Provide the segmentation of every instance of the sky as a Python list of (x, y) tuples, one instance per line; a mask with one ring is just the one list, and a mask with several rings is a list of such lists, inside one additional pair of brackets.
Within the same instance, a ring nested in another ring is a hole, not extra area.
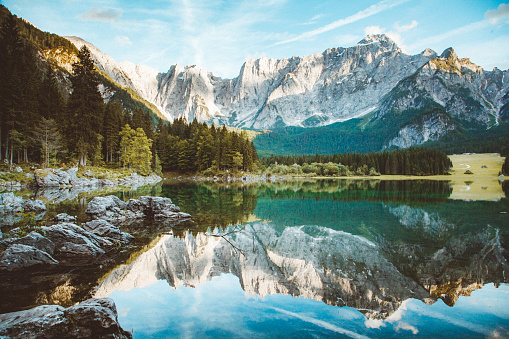
[(258, 0), (53, 0), (0, 0), (14, 14), (27, 20), (42, 30), (65, 36), (77, 36), (93, 44), (118, 62), (127, 61), (152, 67), (164, 73), (173, 65), (196, 65), (222, 78), (233, 78), (238, 75), (242, 65), (246, 60), (264, 57), (279, 59), (320, 53), (328, 48), (353, 46), (368, 34), (383, 33), (389, 35), (406, 54), (418, 54), (428, 47), (439, 53), (452, 46), (460, 58), (468, 57), (471, 61), (487, 70), (497, 67), (504, 70), (509, 69), (509, 4), (498, 1), (481, 0)]

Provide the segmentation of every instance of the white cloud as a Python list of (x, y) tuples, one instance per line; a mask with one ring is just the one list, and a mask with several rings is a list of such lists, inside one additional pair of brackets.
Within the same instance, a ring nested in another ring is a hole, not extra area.
[(365, 35), (382, 34), (385, 32), (385, 28), (381, 28), (380, 26), (369, 26), (364, 29), (364, 31)]
[(301, 24), (304, 25), (309, 25), (316, 24), (318, 19), (319, 19), (324, 16), (321, 14), (319, 14), (314, 16), (307, 22)]
[(401, 322), (396, 325), (395, 330), (399, 332), (400, 329), (405, 330), (411, 331), (414, 335), (418, 334), (418, 332), (419, 332), (417, 328), (409, 324), (402, 322)]
[(119, 10), (112, 8), (101, 10), (100, 11), (97, 7), (93, 7), (92, 9), (85, 13), (81, 15), (81, 18), (85, 20), (92, 21), (99, 21), (103, 22), (116, 21), (119, 19), (122, 14), (123, 13)]
[(412, 29), (418, 26), (418, 22), (415, 20), (414, 20), (410, 23), (412, 24), (405, 25), (401, 25), (400, 27), (399, 23), (395, 23), (394, 28), (397, 32), (404, 32)]
[(505, 21), (505, 23), (509, 24), (509, 4), (501, 3), (498, 7), (498, 8), (494, 10), (490, 10), (486, 11), (484, 15), (486, 19), (487, 19), (493, 24), (497, 24), (500, 20)]
[(397, 0), (395, 1), (383, 0), (373, 5), (346, 18), (338, 20), (332, 23), (317, 29), (303, 33), (295, 37), (285, 40), (276, 43), (275, 45), (279, 45), (313, 37), (320, 34), (324, 33), (337, 28), (366, 18), (383, 11), (408, 1), (409, 0)]
[(378, 329), (385, 326), (385, 322), (384, 321), (380, 319), (376, 319), (366, 318), (365, 322), (364, 323), (367, 328), (374, 328)]
[(116, 36), (115, 38), (115, 42), (119, 45), (124, 46), (128, 46), (133, 44), (129, 37), (125, 36)]

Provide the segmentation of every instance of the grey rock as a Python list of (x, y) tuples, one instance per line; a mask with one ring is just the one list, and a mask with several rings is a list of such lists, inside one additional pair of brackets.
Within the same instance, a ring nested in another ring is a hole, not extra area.
[(0, 270), (12, 270), (30, 267), (31, 266), (43, 264), (59, 264), (51, 255), (32, 246), (25, 245), (21, 244), (11, 244), (0, 256)]
[(98, 219), (84, 223), (81, 225), (85, 230), (90, 232), (96, 235), (107, 239), (113, 242), (119, 242), (123, 244), (127, 244), (135, 238), (133, 236), (127, 233), (123, 232), (117, 227), (104, 220)]
[(117, 197), (112, 195), (104, 197), (96, 197), (92, 199), (89, 203), (85, 212), (91, 219), (101, 219), (109, 221), (123, 221), (118, 218), (122, 216), (122, 211), (128, 206)]
[(75, 216), (68, 215), (67, 213), (60, 213), (53, 218), (54, 221), (59, 222), (73, 222), (77, 221), (77, 217)]
[(29, 310), (4, 314), (0, 315), (0, 336), (10, 338), (110, 338), (132, 338), (131, 333), (122, 329), (118, 322), (118, 317), (116, 307), (113, 301), (109, 298), (99, 299), (93, 298), (66, 309), (60, 306), (54, 305), (47, 305), (39, 306)]
[(59, 178), (53, 172), (53, 170), (49, 169), (38, 169), (34, 171), (34, 177), (35, 185), (38, 187), (59, 187), (60, 185)]
[(137, 199), (130, 199), (125, 205), (121, 200), (114, 196), (108, 196), (106, 197), (97, 197), (91, 200), (85, 212), (91, 220), (101, 219), (114, 224), (129, 220), (148, 218), (153, 218), (157, 220), (168, 219), (181, 219), (191, 217), (187, 214), (180, 214), (180, 208), (172, 203), (170, 198), (143, 196)]
[(24, 200), (22, 204), (25, 212), (35, 212), (39, 213), (45, 211), (46, 211), (46, 207), (44, 203), (40, 200)]
[(20, 197), (15, 196), (12, 192), (0, 194), (0, 215), (2, 215), (2, 225), (12, 225), (18, 221), (23, 217), (21, 214), (23, 212), (36, 212), (35, 218), (38, 220), (44, 216), (46, 208), (45, 204), (40, 200), (24, 200)]
[(46, 237), (52, 241), (55, 245), (55, 253), (70, 256), (96, 256), (106, 253), (101, 247), (104, 246), (112, 246), (111, 242), (85, 230), (82, 228), (72, 223), (60, 223), (49, 227), (41, 227), (46, 234)]
[(37, 232), (33, 231), (24, 237), (17, 239), (13, 240), (13, 243), (17, 244), (21, 244), (31, 246), (36, 248), (51, 255), (54, 253), (55, 245), (52, 241)]

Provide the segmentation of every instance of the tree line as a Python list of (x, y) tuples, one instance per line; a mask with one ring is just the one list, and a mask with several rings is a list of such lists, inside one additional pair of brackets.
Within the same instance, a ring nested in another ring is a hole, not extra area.
[(245, 131), (238, 133), (234, 131), (229, 131), (225, 126), (217, 127), (203, 123), (199, 123), (195, 120), (189, 124), (183, 119), (178, 118), (173, 123), (165, 124), (159, 121), (156, 132), (158, 137), (155, 143), (155, 149), (160, 158), (161, 166), (164, 171), (193, 172), (199, 172), (209, 169), (213, 172), (229, 170), (241, 170), (250, 171), (258, 167), (258, 155), (252, 141), (250, 141)]
[[(295, 165), (300, 166), (303, 173), (314, 173), (322, 175), (345, 175), (352, 173), (363, 175), (385, 174), (390, 175), (439, 175), (446, 174), (448, 170), (452, 167), (452, 163), (445, 153), (439, 150), (419, 148), (410, 148), (406, 149), (371, 153), (366, 154), (358, 153), (347, 153), (327, 155), (279, 156), (271, 156), (266, 158), (262, 158), (261, 161), (266, 167), (275, 164), (290, 166)], [(332, 164), (340, 164), (342, 167), (333, 166)]]

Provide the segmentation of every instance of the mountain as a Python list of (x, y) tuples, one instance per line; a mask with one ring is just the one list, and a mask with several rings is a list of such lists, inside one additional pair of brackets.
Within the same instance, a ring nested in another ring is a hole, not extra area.
[(89, 48), (98, 67), (121, 85), (130, 87), (146, 100), (157, 106), (169, 120), (182, 117), (190, 121), (194, 119), (239, 127), (261, 129), (288, 126), (312, 127), (326, 125), (364, 115), (377, 109), (378, 102), (402, 79), (412, 74), (421, 66), (437, 55), (429, 49), (415, 56), (406, 55), (391, 39), (384, 35), (373, 35), (365, 38), (354, 47), (329, 49), (324, 52), (309, 56), (278, 60), (263, 58), (246, 62), (242, 67), (238, 77), (231, 79), (222, 79), (194, 65), (184, 67), (173, 64), (168, 72), (159, 74), (143, 66), (135, 66), (124, 63), (116, 64), (112, 58), (102, 53), (92, 45), (77, 38), (67, 38), (78, 47), (86, 43)]
[[(34, 76), (38, 78), (44, 78), (47, 70), (47, 64), (51, 65), (58, 81), (58, 88), (65, 99), (69, 96), (71, 89), (70, 77), (73, 63), (77, 62), (78, 49), (83, 45), (78, 43), (81, 39), (77, 39), (66, 38), (43, 31), (33, 25), (27, 20), (13, 16), (23, 41), (27, 44), (27, 47), (37, 55)], [(95, 63), (100, 73), (99, 80), (101, 85), (100, 89), (105, 101), (119, 100), (126, 109), (133, 111), (138, 108), (142, 109), (145, 113), (150, 114), (154, 121), (163, 114), (151, 103), (142, 98), (144, 94), (141, 84), (132, 91), (129, 84), (121, 81), (119, 77), (110, 77), (117, 63), (110, 57)], [(146, 67), (135, 67), (125, 63), (124, 67), (129, 70), (129, 82), (139, 83), (141, 79), (151, 78), (144, 73), (152, 71)], [(12, 16), (11, 12), (4, 6), (0, 4), (0, 28)], [(97, 50), (95, 56), (104, 55)], [(140, 74), (139, 78), (135, 78), (136, 72)], [(101, 68), (103, 64), (107, 68)]]
[(479, 140), (489, 140), (490, 146), (486, 150), (498, 150), (496, 146), (509, 137), (509, 83), (506, 70), (485, 71), (467, 58), (460, 59), (450, 47), (439, 56), (429, 48), (416, 55), (406, 55), (388, 36), (383, 35), (369, 35), (353, 47), (331, 49), (313, 55), (279, 60), (263, 58), (247, 61), (235, 79), (222, 79), (195, 65), (187, 66), (174, 65), (164, 74), (145, 66), (128, 63), (117, 63), (92, 45), (78, 38), (67, 38), (78, 47), (85, 44), (89, 47), (98, 68), (122, 86), (131, 89), (148, 102), (153, 104), (170, 121), (179, 118), (252, 129), (274, 129), (272, 133), (259, 135), (254, 142), (262, 155), (275, 154), (330, 153), (348, 151), (377, 151), (389, 148), (403, 148), (423, 144), (457, 151), (465, 145), (476, 146)]
[(407, 55), (386, 35), (369, 35), (354, 46), (346, 48), (333, 48), (313, 55), (280, 59), (262, 58), (245, 62), (235, 79), (223, 79), (195, 65), (187, 66), (173, 65), (165, 74), (149, 67), (125, 62), (118, 63), (88, 42), (76, 37), (61, 37), (41, 31), (20, 18), (23, 34), (36, 44), (41, 60), (56, 65), (61, 91), (68, 96), (70, 87), (69, 76), (79, 48), (84, 45), (89, 48), (100, 75), (101, 91), (105, 101), (120, 100), (124, 107), (132, 111), (139, 107), (152, 116), (153, 122), (160, 117), (170, 121), (180, 118), (249, 129), (272, 129), (272, 132), (259, 134), (254, 141), (260, 155), (332, 153), (349, 151), (366, 152), (420, 145), (444, 149), (449, 152), (474, 151), (501, 151), (501, 145), (509, 143), (509, 91), (508, 70), (485, 71), (466, 58), (460, 59), (451, 47), (439, 56), (429, 48), (416, 55)]

